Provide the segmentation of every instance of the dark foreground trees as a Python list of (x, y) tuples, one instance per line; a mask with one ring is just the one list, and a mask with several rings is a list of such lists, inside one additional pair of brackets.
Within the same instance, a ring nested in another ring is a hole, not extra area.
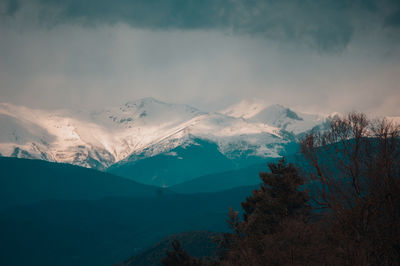
[(330, 247), (329, 252), (332, 257), (343, 265), (400, 265), (400, 131), (399, 126), (385, 119), (381, 120), (370, 121), (363, 114), (351, 113), (347, 117), (335, 119), (331, 124), (330, 129), (323, 134), (315, 133), (309, 135), (302, 141), (302, 153), (310, 166), (303, 168), (310, 180), (309, 190), (313, 193), (313, 202), (316, 208), (323, 210), (325, 215), (324, 220), (327, 225), (325, 244)]
[(188, 266), (201, 265), (206, 264), (199, 259), (193, 257), (189, 255), (186, 251), (182, 249), (180, 244), (179, 241), (175, 240), (172, 243), (173, 250), (171, 251), (167, 251), (166, 257), (162, 259), (162, 264), (166, 266), (171, 266), (175, 265)]
[(253, 191), (253, 195), (249, 197), (242, 204), (244, 212), (241, 222), (236, 211), (230, 210), (228, 222), (233, 230), (233, 234), (225, 234), (223, 241), (220, 263), (226, 265), (270, 265), (285, 264), (293, 262), (299, 263), (304, 261), (304, 252), (303, 247), (310, 243), (298, 234), (302, 234), (310, 216), (310, 207), (307, 202), (309, 200), (306, 192), (302, 191), (300, 187), (304, 184), (304, 180), (292, 164), (287, 164), (283, 159), (276, 164), (269, 164), (270, 173), (260, 173), (260, 177), (263, 182), (259, 189)]
[[(232, 209), (229, 214), (229, 223), (233, 232), (222, 237), (220, 257), (212, 261), (190, 260), (190, 256), (185, 260), (188, 264), (167, 264), (171, 265), (351, 265), (400, 265), (400, 127), (386, 120), (369, 121), (363, 114), (353, 113), (345, 117), (334, 119), (326, 133), (314, 132), (305, 137), (301, 143), (302, 160), (298, 164), (302, 167), (296, 168), (282, 160), (276, 164), (269, 165), (270, 172), (260, 174), (263, 183), (242, 205), (244, 211), (242, 219)], [(170, 257), (175, 253), (168, 253)]]

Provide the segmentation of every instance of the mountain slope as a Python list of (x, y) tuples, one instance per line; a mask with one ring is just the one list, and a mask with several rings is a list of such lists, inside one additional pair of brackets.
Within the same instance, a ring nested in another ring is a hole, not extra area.
[[(194, 193), (203, 193), (216, 192), (243, 186), (251, 186), (260, 184), (262, 182), (259, 177), (259, 173), (269, 171), (268, 164), (271, 163), (275, 163), (282, 158), (267, 158), (258, 163), (245, 167), (228, 171), (214, 173), (198, 177), (172, 186), (167, 189), (179, 193), (189, 194)], [(303, 168), (309, 166), (302, 155), (298, 152), (299, 146), (295, 145), (296, 146), (287, 148), (292, 151), (283, 156), (287, 162), (292, 163)]]
[(199, 139), (193, 139), (191, 143), (188, 143), (184, 146), (179, 146), (168, 152), (159, 154), (152, 157), (146, 158), (139, 160), (134, 159), (125, 163), (118, 164), (108, 169), (108, 172), (134, 180), (141, 183), (155, 185), (163, 187), (168, 187), (206, 174), (228, 170), (236, 167), (233, 161), (224, 156), (218, 149), (218, 147), (215, 143)]
[[(263, 171), (267, 171), (268, 167), (266, 162), (257, 164), (244, 168), (222, 172), (215, 173), (198, 177), (188, 181), (169, 187), (169, 189), (175, 192), (188, 194), (193, 193), (199, 193), (216, 192), (243, 186), (257, 185), (261, 183), (261, 181), (259, 177), (259, 173)], [(277, 159), (271, 159), (272, 162)]]
[[(60, 162), (65, 162), (93, 168), (105, 168), (113, 163), (121, 160), (135, 151), (143, 149), (152, 143), (157, 142), (170, 134), (174, 134), (181, 128), (181, 124), (200, 114), (200, 111), (185, 105), (174, 105), (163, 103), (151, 98), (146, 98), (133, 102), (129, 102), (119, 107), (95, 111), (82, 111), (58, 110), (50, 112), (41, 110), (36, 110), (4, 103), (0, 104), (0, 136), (0, 153), (4, 156), (28, 157)], [(16, 154), (16, 150), (22, 151)]]
[(66, 164), (52, 163), (38, 160), (34, 160), (0, 157), (0, 208), (8, 207), (21, 204), (31, 204), (39, 201), (52, 199), (69, 200), (100, 199), (104, 197), (121, 196), (151, 197), (170, 192), (159, 188), (140, 184), (133, 181), (110, 174), (94, 170)]

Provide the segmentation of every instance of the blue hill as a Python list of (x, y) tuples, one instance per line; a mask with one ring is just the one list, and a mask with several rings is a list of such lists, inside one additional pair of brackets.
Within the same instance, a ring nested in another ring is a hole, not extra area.
[(67, 164), (54, 163), (38, 160), (21, 159), (5, 157), (0, 157), (0, 208), (22, 204), (28, 204), (39, 201), (51, 199), (70, 200), (97, 199), (113, 196), (127, 196), (146, 197), (155, 196), (161, 193), (170, 193), (167, 191), (159, 188), (141, 184), (128, 179), (123, 178), (107, 173)]
[(234, 161), (229, 159), (218, 150), (218, 146), (214, 143), (209, 141), (198, 139), (194, 139), (195, 143), (190, 144), (186, 146), (180, 146), (166, 153), (159, 154), (155, 156), (139, 160), (129, 162), (122, 162), (110, 167), (107, 171), (114, 174), (134, 180), (141, 183), (159, 186), (169, 186), (181, 183), (203, 175), (235, 169), (237, 165)]

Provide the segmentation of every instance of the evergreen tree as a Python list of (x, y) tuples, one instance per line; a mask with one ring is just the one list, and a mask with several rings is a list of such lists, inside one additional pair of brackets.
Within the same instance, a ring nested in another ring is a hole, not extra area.
[[(290, 249), (299, 237), (298, 233), (304, 232), (302, 227), (306, 226), (310, 211), (307, 193), (301, 190), (304, 180), (298, 173), (297, 169), (291, 164), (287, 164), (283, 158), (276, 164), (269, 164), (270, 173), (260, 173), (260, 177), (263, 182), (259, 189), (253, 191), (252, 196), (248, 197), (242, 205), (244, 211), (242, 222), (238, 216), (238, 212), (230, 210), (228, 222), (233, 230), (232, 234), (226, 234), (222, 246), (222, 251), (221, 263), (224, 265), (234, 264), (235, 265), (245, 265), (284, 264), (281, 260), (303, 259), (303, 254), (300, 252), (293, 254), (294, 248)], [(299, 228), (298, 232), (287, 232)]]
[(173, 250), (171, 251), (167, 251), (166, 257), (162, 260), (162, 264), (165, 266), (198, 266), (202, 265), (201, 261), (195, 258), (190, 255), (184, 250), (182, 249), (179, 241), (175, 239), (172, 243)]
[(307, 204), (308, 198), (307, 193), (299, 189), (304, 183), (304, 179), (300, 177), (295, 167), (291, 164), (286, 164), (285, 160), (281, 159), (277, 164), (269, 164), (270, 173), (264, 172), (260, 173), (260, 177), (263, 182), (259, 189), (254, 191), (252, 196), (247, 198), (242, 204), (244, 212), (243, 217), (243, 221), (240, 225), (242, 232), (248, 234), (270, 234), (279, 230), (277, 227), (282, 220), (286, 218), (300, 215), (306, 217), (309, 212), (309, 208)]

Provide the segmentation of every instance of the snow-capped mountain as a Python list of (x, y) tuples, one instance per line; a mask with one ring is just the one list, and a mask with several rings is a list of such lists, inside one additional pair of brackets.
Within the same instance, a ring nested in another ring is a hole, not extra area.
[(324, 117), (316, 115), (309, 115), (298, 113), (279, 105), (265, 106), (257, 103), (253, 104), (241, 103), (219, 113), (208, 113), (186, 105), (164, 103), (152, 98), (146, 98), (135, 101), (128, 102), (120, 106), (96, 111), (77, 111), (65, 110), (47, 111), (28, 108), (5, 103), (0, 103), (0, 155), (30, 158), (38, 158), (51, 161), (71, 163), (87, 167), (103, 169), (117, 162), (135, 160), (139, 158), (144, 158), (167, 152), (179, 146), (195, 144), (194, 139), (203, 139), (216, 143), (220, 152), (229, 158), (246, 154), (250, 154), (265, 157), (278, 157), (281, 153), (283, 145), (291, 141), (283, 131), (290, 132), (294, 137), (324, 122)]
[(329, 116), (318, 115), (314, 114), (308, 114), (299, 112), (295, 112), (290, 109), (278, 104), (269, 105), (257, 100), (245, 100), (220, 112), (237, 118), (243, 118), (249, 121), (260, 123), (278, 128), (279, 130), (283, 130), (289, 133), (296, 135), (306, 132), (313, 128), (324, 124)]

